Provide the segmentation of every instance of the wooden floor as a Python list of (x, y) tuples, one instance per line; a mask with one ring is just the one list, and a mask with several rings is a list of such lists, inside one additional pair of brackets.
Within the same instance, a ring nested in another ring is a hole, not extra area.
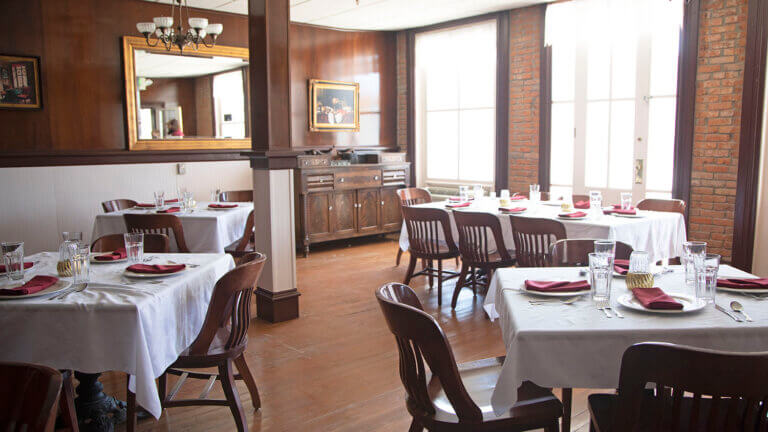
[[(298, 258), (297, 263), (301, 318), (274, 325), (255, 319), (250, 327), (247, 359), (259, 388), (263, 405), (260, 411), (253, 413), (248, 392), (241, 381), (238, 386), (251, 431), (356, 431), (407, 431), (410, 421), (404, 402), (404, 392), (397, 371), (397, 354), (393, 337), (386, 327), (374, 296), (374, 290), (388, 281), (402, 281), (407, 265), (407, 253), (399, 268), (394, 266), (397, 244), (393, 239), (367, 239), (316, 247), (308, 259)], [(482, 295), (473, 298), (471, 290), (464, 290), (455, 312), (450, 309), (453, 281), (444, 286), (442, 308), (437, 307), (437, 289), (428, 290), (424, 278), (417, 278), (412, 284), (427, 312), (435, 316), (447, 335), (459, 362), (503, 355), (504, 349), (498, 325), (487, 320), (482, 310)], [(235, 431), (235, 424), (227, 407), (167, 408), (159, 421), (152, 419), (140, 421), (138, 431)], [(574, 430), (588, 431), (588, 415), (585, 409), (586, 391), (574, 390)], [(103, 374), (104, 390), (120, 398), (125, 398), (125, 374), (116, 372)], [(180, 394), (195, 398), (202, 389), (204, 382), (185, 384)], [(209, 397), (224, 397), (219, 385)]]

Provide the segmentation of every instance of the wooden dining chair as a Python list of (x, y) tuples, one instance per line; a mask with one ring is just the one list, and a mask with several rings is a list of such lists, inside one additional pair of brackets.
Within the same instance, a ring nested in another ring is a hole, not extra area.
[[(640, 343), (632, 346), (625, 351), (621, 364), (618, 394), (594, 394), (587, 397), (591, 419), (591, 431), (605, 432), (658, 431), (768, 431), (768, 375), (764, 372), (768, 365), (768, 352), (736, 353), (708, 350), (663, 343)], [(653, 390), (646, 390), (648, 385), (654, 386)]]
[(574, 195), (571, 195), (571, 199), (574, 204), (581, 201), (585, 201), (588, 203), (590, 202), (590, 198), (589, 195), (576, 194), (572, 194)]
[[(561, 239), (552, 244), (551, 253), (551, 266), (558, 267), (589, 266), (588, 254), (594, 252), (594, 242), (598, 239)], [(616, 240), (615, 259), (629, 259), (633, 249), (630, 245)]]
[[(100, 237), (93, 242), (91, 248), (91, 252), (110, 252), (120, 248), (125, 247), (124, 238), (124, 234), (111, 234)], [(170, 244), (169, 237), (164, 234), (144, 234), (144, 252), (153, 253), (168, 253), (170, 250)]]
[[(267, 258), (261, 253), (253, 252), (243, 257), (241, 264), (221, 277), (216, 283), (201, 331), (195, 340), (159, 378), (159, 392), (163, 408), (205, 405), (228, 406), (233, 414), (238, 432), (244, 432), (248, 430), (243, 409), (235, 383), (236, 378), (243, 380), (250, 394), (253, 408), (257, 411), (261, 405), (257, 387), (246, 361), (244, 354), (247, 343), (247, 335), (251, 314), (252, 297)], [(208, 380), (208, 383), (198, 399), (176, 399), (176, 395), (187, 378)], [(136, 405), (135, 394), (128, 389), (127, 432), (134, 432), (136, 424)], [(216, 381), (221, 383), (226, 399), (208, 399), (207, 397)], [(168, 374), (180, 376), (170, 392), (166, 392)], [(217, 368), (219, 373), (197, 372), (188, 369), (204, 369)], [(233, 363), (236, 367), (239, 374), (234, 374)]]
[(460, 274), (452, 298), (452, 309), (456, 307), (460, 291), (464, 287), (471, 285), (474, 295), (477, 291), (477, 285), (481, 284), (477, 276), (477, 269), (483, 270), (489, 283), (495, 269), (515, 265), (515, 253), (506, 248), (499, 219), (496, 215), (483, 212), (454, 211), (453, 214), (459, 234), (459, 247), (462, 265)]
[(169, 214), (125, 214), (123, 215), (128, 232), (142, 232), (146, 234), (164, 234), (169, 237), (174, 236), (178, 251), (182, 253), (190, 253), (185, 241), (183, 228), (180, 220), (177, 216)]
[(225, 191), (220, 194), (220, 201), (225, 202), (253, 202), (253, 190), (235, 190), (233, 191)]
[(243, 235), (233, 248), (229, 249), (225, 249), (225, 252), (231, 254), (236, 260), (249, 253), (254, 252), (255, 248), (254, 216), (254, 212), (252, 209), (247, 218), (244, 230)]
[(559, 240), (566, 238), (565, 226), (560, 222), (555, 220), (543, 218), (534, 218), (510, 216), (510, 221), (512, 226), (517, 262), (517, 267), (545, 267), (550, 265), (551, 261), (550, 253), (551, 253), (552, 244)]
[(117, 199), (106, 201), (101, 203), (103, 209), (105, 213), (108, 213), (131, 208), (136, 206), (137, 202), (133, 200), (127, 199)]
[[(430, 203), (432, 202), (432, 196), (428, 190), (414, 187), (415, 188), (408, 188), (398, 189), (396, 192), (400, 202), (401, 207), (417, 205), (417, 204)], [(399, 266), (403, 252), (399, 245), (396, 260), (396, 266)]]
[(376, 297), (388, 326), (396, 339), (399, 356), (400, 377), (406, 391), (406, 408), (413, 418), (409, 432), (428, 430), (432, 432), (450, 431), (454, 432), (519, 431), (543, 428), (548, 432), (558, 431), (558, 420), (562, 413), (562, 406), (551, 392), (526, 380), (518, 389), (518, 402), (507, 412), (497, 417), (491, 408), (490, 397), (504, 361), (503, 357), (485, 359), (457, 365), (449, 342), (435, 318), (424, 312), (421, 304), (413, 290), (405, 285), (390, 282), (376, 291)]
[(63, 382), (62, 376), (60, 372), (49, 367), (31, 364), (15, 363), (0, 363), (0, 418), (0, 431), (7, 432), (46, 432), (53, 431)]
[(640, 201), (636, 204), (636, 209), (665, 212), (674, 212), (679, 213), (685, 216), (686, 205), (685, 201), (678, 199), (655, 199), (647, 198)]
[[(418, 276), (424, 276), (428, 277), (430, 289), (436, 276), (438, 284), (438, 305), (442, 305), (442, 287), (443, 281), (458, 277), (459, 273), (453, 271), (443, 270), (443, 259), (456, 259), (459, 255), (459, 250), (454, 241), (451, 229), (450, 215), (442, 209), (403, 206), (402, 210), (403, 218), (408, 235), (409, 243), (410, 260), (404, 283), (409, 284), (412, 278)], [(418, 259), (427, 263), (421, 271), (414, 273)], [(436, 260), (437, 268), (433, 267)]]

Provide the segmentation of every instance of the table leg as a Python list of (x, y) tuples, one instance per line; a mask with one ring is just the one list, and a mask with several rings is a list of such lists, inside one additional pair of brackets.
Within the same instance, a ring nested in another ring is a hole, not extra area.
[(99, 381), (100, 373), (90, 374), (75, 371), (75, 376), (78, 380), (79, 384), (76, 389), (78, 395), (75, 402), (80, 430), (84, 432), (114, 432), (114, 426), (126, 420), (126, 403), (104, 393), (103, 386)]
[(562, 421), (562, 428), (561, 428), (563, 432), (570, 432), (571, 428), (572, 404), (572, 388), (563, 388), (562, 391), (563, 416)]

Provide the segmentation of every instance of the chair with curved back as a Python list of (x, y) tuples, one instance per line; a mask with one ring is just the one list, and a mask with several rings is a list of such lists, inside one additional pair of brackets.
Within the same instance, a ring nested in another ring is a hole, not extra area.
[(571, 197), (571, 201), (574, 205), (579, 202), (585, 202), (588, 204), (590, 203), (590, 199), (589, 195), (576, 194), (572, 194)]
[[(91, 244), (91, 252), (110, 252), (125, 247), (124, 238), (124, 234), (111, 234), (100, 237)], [(170, 250), (170, 241), (168, 236), (164, 234), (144, 234), (144, 252), (153, 253), (168, 253)]]
[[(242, 406), (235, 383), (235, 379), (243, 379), (250, 394), (253, 408), (257, 411), (261, 405), (257, 387), (244, 356), (247, 343), (247, 335), (251, 314), (252, 297), (267, 258), (262, 253), (254, 252), (243, 257), (241, 264), (224, 275), (216, 282), (206, 316), (199, 334), (193, 342), (159, 378), (159, 391), (163, 408), (200, 405), (228, 406), (233, 414), (238, 431), (243, 432), (248, 430)], [(174, 399), (178, 390), (187, 378), (204, 379), (212, 384), (216, 379), (221, 383), (226, 399), (206, 399), (212, 387), (208, 386), (198, 399)], [(135, 430), (136, 408), (135, 394), (128, 390), (128, 432)], [(179, 375), (180, 377), (170, 394), (166, 394), (167, 374)], [(218, 368), (218, 373), (194, 372), (187, 369)], [(233, 362), (239, 374), (235, 375), (233, 369)]]
[(190, 253), (185, 241), (183, 228), (180, 220), (177, 216), (169, 214), (129, 214), (123, 215), (128, 232), (142, 232), (146, 234), (164, 234), (170, 238), (172, 235), (175, 240), (178, 251), (182, 253)]
[[(408, 188), (398, 189), (396, 192), (400, 202), (401, 207), (417, 205), (417, 204), (430, 203), (432, 202), (432, 196), (428, 190), (421, 188), (411, 187), (413, 188)], [(399, 266), (403, 252), (403, 250), (398, 246), (398, 251), (396, 259), (396, 266)]]
[[(591, 425), (590, 430), (600, 432), (651, 431), (768, 431), (767, 403), (768, 397), (768, 374), (763, 372), (768, 364), (768, 352), (735, 353), (702, 349), (664, 343), (641, 343), (629, 347), (622, 356), (618, 390), (617, 394), (593, 394), (588, 397)], [(647, 390), (648, 385), (653, 385), (655, 389)]]
[(253, 190), (235, 190), (233, 191), (225, 191), (220, 194), (220, 201), (225, 202), (253, 202)]
[(517, 262), (518, 267), (545, 267), (550, 265), (551, 260), (550, 255), (552, 244), (558, 240), (564, 239), (567, 237), (564, 225), (560, 222), (555, 220), (543, 218), (534, 218), (510, 216), (510, 222), (512, 226)]
[(647, 198), (640, 201), (636, 204), (636, 207), (641, 210), (646, 210), (664, 212), (674, 212), (679, 213), (685, 216), (686, 206), (685, 201), (678, 199), (657, 199)]
[(252, 209), (247, 218), (243, 235), (234, 247), (233, 249), (226, 249), (225, 252), (230, 254), (237, 259), (255, 250), (254, 216), (254, 212)]
[(412, 289), (405, 285), (390, 282), (376, 291), (376, 298), (389, 328), (395, 337), (399, 355), (400, 377), (406, 391), (406, 406), (413, 419), (409, 432), (421, 431), (425, 428), (431, 431), (473, 432), (494, 431), (519, 431), (543, 428), (548, 432), (558, 431), (558, 420), (562, 413), (562, 406), (550, 391), (525, 380), (518, 390), (518, 402), (506, 413), (497, 417), (493, 412), (490, 402), (491, 389), (489, 384), (497, 381), (504, 358), (493, 358), (457, 365), (450, 344), (435, 318), (424, 312), (420, 302)]
[(136, 206), (137, 202), (133, 200), (127, 199), (117, 199), (106, 201), (101, 203), (103, 209), (105, 213), (108, 213), (131, 208)]
[(480, 269), (484, 270), (489, 282), (493, 272), (496, 268), (508, 267), (515, 264), (515, 253), (506, 249), (499, 219), (496, 215), (482, 212), (454, 211), (453, 214), (459, 234), (459, 249), (461, 253), (462, 268), (452, 298), (452, 308), (456, 308), (460, 290), (471, 283), (472, 290), (476, 295), (476, 287), (479, 283), (476, 270)]
[(4, 432), (44, 432), (53, 431), (63, 383), (62, 374), (58, 371), (46, 366), (18, 363), (0, 363), (0, 388), (6, 389), (0, 392), (0, 429)]
[[(453, 239), (451, 228), (450, 215), (444, 209), (413, 207), (405, 206), (401, 208), (408, 235), (409, 243), (410, 260), (404, 283), (408, 284), (413, 277), (427, 275), (431, 289), (434, 277), (438, 279), (438, 305), (442, 304), (442, 282), (459, 276), (458, 272), (443, 270), (443, 259), (456, 259), (459, 255), (459, 251)], [(414, 273), (416, 264), (419, 259), (427, 264), (421, 271)], [(437, 268), (433, 267), (435, 261), (437, 261)]]
[[(598, 239), (561, 239), (552, 244), (551, 251), (551, 266), (560, 267), (589, 266), (588, 254), (594, 252), (594, 242)], [(616, 240), (615, 258), (628, 260), (633, 250), (632, 246)]]

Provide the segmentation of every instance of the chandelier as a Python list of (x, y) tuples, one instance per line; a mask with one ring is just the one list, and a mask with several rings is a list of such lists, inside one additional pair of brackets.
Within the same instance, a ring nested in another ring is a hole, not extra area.
[[(153, 17), (153, 22), (141, 22), (136, 24), (138, 31), (143, 34), (149, 47), (156, 47), (161, 41), (169, 52), (175, 45), (182, 53), (184, 48), (193, 44), (196, 50), (201, 43), (209, 48), (214, 46), (217, 38), (223, 31), (223, 24), (209, 24), (207, 18), (189, 18), (189, 8), (186, 0), (171, 0), (171, 12), (170, 16)], [(182, 25), (185, 14), (190, 28), (185, 31)], [(177, 16), (178, 24), (174, 29), (174, 20)], [(206, 40), (206, 36), (210, 36), (210, 43)]]

